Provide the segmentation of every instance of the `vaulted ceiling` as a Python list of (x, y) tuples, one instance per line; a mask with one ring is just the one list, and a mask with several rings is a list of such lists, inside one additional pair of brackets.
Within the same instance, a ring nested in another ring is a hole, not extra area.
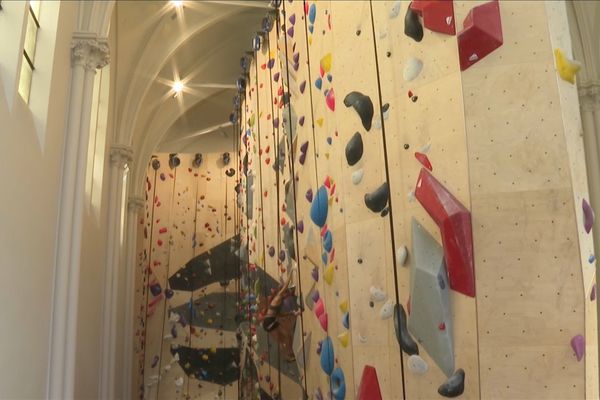
[[(229, 116), (233, 108), (232, 99), (235, 94), (235, 81), (240, 75), (240, 59), (251, 47), (252, 38), (261, 25), (261, 21), (272, 8), (269, 1), (236, 1), (232, 0), (204, 1), (183, 1), (180, 7), (169, 1), (116, 1), (110, 34), (116, 39), (116, 49), (112, 48), (112, 69), (116, 74), (116, 103), (117, 141), (133, 146), (135, 159), (133, 164), (135, 180), (144, 175), (147, 162), (153, 152), (198, 152), (205, 148), (215, 146), (214, 141), (233, 140), (232, 129), (229, 123)], [(184, 84), (183, 92), (175, 96), (172, 86), (178, 80)]]

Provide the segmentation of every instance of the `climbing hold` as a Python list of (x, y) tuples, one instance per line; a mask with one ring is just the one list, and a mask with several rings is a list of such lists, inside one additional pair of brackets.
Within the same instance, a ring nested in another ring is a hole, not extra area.
[(152, 360), (151, 364), (151, 368), (155, 368), (158, 363), (159, 359), (159, 356), (157, 355), (155, 355)]
[(415, 79), (419, 75), (421, 71), (423, 66), (423, 62), (415, 57), (410, 57), (407, 61), (403, 71), (403, 78), (407, 81), (411, 81)]
[(150, 292), (151, 292), (153, 296), (158, 296), (162, 291), (162, 289), (159, 283), (155, 283), (150, 285)]
[(350, 323), (350, 317), (348, 312), (346, 312), (343, 317), (342, 322), (343, 326), (347, 329), (349, 329)]
[(588, 258), (588, 262), (591, 264), (595, 262), (596, 258), (594, 254), (591, 254)]
[(348, 311), (349, 303), (348, 305), (348, 300), (345, 300), (341, 302), (340, 301), (339, 308), (342, 313), (346, 313)]
[(202, 163), (203, 159), (203, 157), (201, 153), (196, 153), (193, 161), (192, 164), (194, 168), (199, 168)]
[(428, 370), (428, 365), (419, 355), (415, 354), (412, 355), (408, 357), (408, 366), (410, 371), (416, 374), (420, 375), (425, 374)]
[(401, 246), (397, 249), (396, 254), (396, 260), (397, 264), (401, 266), (405, 265), (407, 259), (408, 253), (406, 246)]
[(332, 88), (329, 90), (328, 91), (326, 97), (326, 104), (331, 111), (335, 111), (335, 100), (334, 89)]
[(382, 320), (388, 319), (388, 318), (392, 317), (394, 308), (394, 303), (390, 300), (388, 300), (382, 307), (380, 310), (380, 316)]
[(354, 165), (362, 158), (363, 152), (363, 143), (361, 134), (357, 131), (351, 138), (348, 142), (345, 148), (345, 154), (347, 162), (350, 166)]
[(462, 72), (498, 48), (503, 44), (503, 38), (499, 6), (499, 2), (494, 0), (474, 7), (470, 10), (463, 23), (463, 30), (458, 33), (458, 43), (460, 66)]
[(306, 158), (306, 153), (301, 153), (299, 157), (299, 161), (300, 165), (304, 165)]
[(229, 177), (233, 177), (235, 174), (235, 169), (233, 168), (231, 168), (229, 169), (224, 173)]
[(322, 369), (327, 375), (331, 375), (334, 367), (334, 361), (335, 361), (333, 344), (330, 337), (326, 336), (321, 343), (320, 364)]
[(152, 167), (155, 171), (159, 169), (160, 167), (160, 161), (157, 159), (153, 159), (151, 163)]
[(373, 301), (377, 302), (386, 300), (387, 296), (385, 292), (381, 289), (371, 285), (370, 290), (370, 299)]
[(397, 340), (402, 350), (406, 353), (410, 355), (414, 355), (419, 353), (418, 346), (412, 338), (409, 333), (407, 328), (407, 324), (406, 313), (403, 306), (400, 304), (396, 304), (394, 312), (394, 326)]
[(327, 331), (328, 327), (328, 316), (326, 312), (325, 312), (318, 317), (320, 325), (324, 331)]
[(315, 87), (320, 90), (322, 89), (322, 77), (321, 79), (320, 77), (315, 80)]
[(304, 225), (303, 220), (300, 220), (298, 223), (296, 229), (297, 227), (298, 232), (303, 233), (304, 231)]
[(328, 285), (331, 285), (333, 280), (334, 272), (334, 267), (333, 265), (329, 265), (325, 270), (323, 274), (323, 278)]
[(179, 387), (183, 386), (184, 380), (184, 378), (180, 376), (181, 377), (176, 378), (175, 380), (175, 384), (178, 388)]
[(314, 393), (314, 396), (315, 400), (324, 400), (323, 395), (320, 388), (317, 388)]
[(399, 15), (401, 8), (401, 1), (397, 0), (398, 1), (395, 1), (391, 9), (390, 8), (389, 17), (391, 19), (395, 18)]
[(222, 160), (224, 165), (228, 165), (230, 162), (230, 153), (228, 152), (226, 152), (222, 154)]
[(305, 90), (306, 86), (306, 82), (304, 79), (304, 81), (300, 83), (299, 88), (300, 93), (303, 94)]
[(584, 356), (585, 352), (585, 338), (581, 335), (580, 334), (573, 337), (570, 342), (571, 346), (575, 353), (577, 360), (577, 361), (581, 361)]
[(593, 301), (596, 299), (597, 291), (597, 287), (596, 282), (592, 287), (590, 295), (590, 300)]
[(319, 279), (319, 272), (318, 268), (314, 267), (311, 272), (311, 275), (314, 281), (315, 280), (317, 283)]
[(305, 196), (308, 201), (311, 202), (313, 201), (313, 193), (312, 189), (309, 188), (306, 193)]
[(590, 205), (586, 199), (583, 199), (582, 202), (583, 216), (584, 220), (583, 220), (586, 233), (590, 233), (591, 229), (592, 229), (595, 217), (594, 212)]
[(180, 161), (181, 162), (179, 158), (176, 153), (173, 153), (169, 154), (169, 166), (172, 170), (173, 169), (180, 165)]
[(323, 227), (327, 218), (328, 212), (328, 194), (326, 186), (321, 186), (319, 189), (311, 206), (310, 215), (313, 222), (319, 227)]
[[(448, 377), (454, 372), (454, 359), (450, 304), (449, 291), (441, 288), (439, 284), (439, 279), (446, 280), (446, 271), (443, 252), (436, 240), (413, 218), (412, 223), (412, 242), (413, 248), (412, 253), (413, 259), (410, 270), (410, 313), (408, 317), (408, 329), (418, 342), (424, 346), (430, 356)], [(445, 330), (439, 330), (439, 321), (445, 321)]]
[(415, 158), (426, 168), (430, 171), (432, 171), (432, 166), (426, 154), (421, 153), (419, 152), (415, 152)]
[(367, 96), (359, 92), (353, 91), (348, 94), (344, 99), (344, 103), (346, 107), (352, 106), (358, 114), (361, 119), (362, 125), (368, 132), (371, 128), (374, 111), (373, 104), (369, 96)]
[(415, 196), (428, 213), (440, 228), (446, 265), (451, 288), (470, 297), (475, 297), (473, 249), (471, 218), (470, 212), (439, 182), (426, 170), (422, 168), (416, 185)]
[(362, 180), (364, 173), (363, 169), (362, 168), (358, 170), (353, 172), (352, 175), (352, 182), (354, 185), (358, 185)]
[(310, 142), (306, 141), (300, 146), (300, 152), (302, 153), (306, 153), (309, 145), (309, 143)]
[(445, 34), (452, 35), (456, 33), (455, 29), (453, 5), (452, 1), (417, 0), (416, 0), (413, 0), (409, 7), (423, 17), (423, 25), (432, 31)]
[(438, 389), (438, 393), (443, 396), (448, 398), (457, 397), (461, 395), (464, 391), (465, 373), (463, 369), (458, 369), (454, 374), (447, 379)]
[(343, 372), (341, 368), (337, 367), (331, 374), (331, 392), (335, 400), (344, 400), (346, 391), (345, 378)]
[(578, 62), (569, 58), (563, 53), (561, 49), (557, 48), (553, 50), (554, 52), (556, 67), (560, 77), (564, 80), (573, 84), (575, 83), (575, 74), (579, 71), (581, 67), (581, 63)]
[(346, 331), (337, 336), (337, 337), (340, 342), (342, 346), (342, 347), (346, 348), (348, 346), (349, 340), (349, 333), (350, 332)]
[(323, 238), (323, 246), (324, 248), (328, 253), (331, 252), (333, 244), (333, 241), (331, 231), (328, 230), (325, 234)]
[[(314, 312), (317, 317), (319, 317), (325, 312), (325, 308), (324, 304), (323, 299), (319, 297), (315, 300), (313, 295), (314, 304), (315, 302)], [(318, 290), (317, 292), (316, 291), (318, 297)]]
[(376, 212), (381, 212), (386, 206), (388, 202), (389, 198), (389, 190), (388, 183), (384, 182), (381, 186), (374, 191), (370, 193), (365, 194), (364, 199), (366, 205), (371, 211)]
[(423, 28), (419, 20), (418, 14), (409, 6), (405, 15), (404, 26), (404, 31), (405, 35), (411, 38), (417, 42), (421, 41), (423, 37)]
[(310, 23), (313, 24), (314, 24), (316, 16), (316, 6), (314, 2), (312, 5), (311, 3), (308, 13), (308, 18)]
[(382, 400), (381, 392), (377, 376), (376, 370), (373, 366), (365, 365), (363, 369), (362, 375), (358, 390), (357, 400)]
[(166, 298), (169, 299), (173, 297), (174, 293), (173, 289), (167, 288), (164, 293), (165, 293)]
[(332, 62), (332, 57), (331, 53), (328, 53), (320, 59), (320, 73), (321, 77), (322, 77), (331, 70)]

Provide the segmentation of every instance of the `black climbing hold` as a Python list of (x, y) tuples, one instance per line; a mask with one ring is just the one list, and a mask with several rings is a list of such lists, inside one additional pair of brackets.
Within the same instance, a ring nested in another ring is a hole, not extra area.
[(202, 154), (200, 153), (196, 153), (193, 161), (192, 164), (194, 168), (198, 168), (202, 164), (203, 158)]
[(255, 35), (252, 42), (252, 46), (253, 50), (258, 51), (260, 50), (262, 43), (262, 39), (259, 33), (258, 35)]
[(384, 112), (388, 111), (389, 107), (389, 103), (385, 103), (382, 107), (382, 113), (386, 113)]
[(356, 31), (356, 35), (359, 36), (360, 36), (361, 32), (361, 30), (359, 29)]
[(404, 149), (407, 150), (409, 149), (410, 145), (408, 144), (404, 144)]
[(438, 275), (438, 282), (440, 289), (444, 290), (446, 287), (446, 285), (444, 277), (441, 273), (439, 274)]
[(463, 369), (458, 369), (455, 373), (442, 384), (438, 389), (438, 393), (443, 396), (451, 398), (460, 396), (464, 391), (464, 387), (465, 373)]
[(374, 307), (374, 303), (375, 302), (371, 301), (370, 300), (369, 305), (372, 309)]
[(153, 169), (156, 170), (158, 170), (160, 167), (160, 161), (157, 159), (153, 159), (151, 164)]
[(224, 164), (224, 165), (228, 165), (230, 161), (230, 155), (227, 151), (225, 154), (224, 152), (222, 156), (222, 160)]
[(233, 168), (231, 168), (229, 169), (224, 173), (229, 177), (233, 177), (235, 174), (235, 169)]
[(358, 264), (362, 264), (363, 262), (362, 258), (360, 258), (357, 260)]
[(236, 84), (238, 91), (241, 92), (245, 90), (246, 86), (246, 82), (244, 78), (241, 77), (237, 79)]
[(421, 41), (423, 37), (423, 28), (420, 22), (418, 14), (408, 5), (407, 10), (405, 17), (404, 25), (404, 31), (405, 35), (409, 36), (417, 42)]
[(388, 52), (387, 50), (386, 55), (388, 58), (391, 57), (391, 53), (392, 54), (389, 50)]
[(418, 96), (414, 95), (411, 97), (411, 101), (416, 102), (418, 100)]
[(359, 115), (361, 119), (363, 127), (368, 131), (371, 127), (374, 111), (373, 104), (369, 96), (367, 96), (359, 92), (353, 91), (348, 94), (344, 99), (344, 103), (346, 107), (352, 106)]
[(414, 355), (419, 354), (418, 346), (412, 338), (409, 333), (407, 327), (407, 320), (405, 310), (401, 304), (395, 304), (394, 320), (394, 324), (396, 336), (398, 342), (402, 350), (409, 355)]
[(347, 144), (345, 149), (345, 153), (347, 161), (350, 166), (355, 165), (361, 158), (363, 154), (363, 143), (361, 134), (357, 131), (352, 137)]
[(384, 217), (388, 215), (389, 213), (389, 207), (387, 207), (381, 212), (381, 216)]
[(386, 206), (388, 202), (389, 196), (389, 190), (388, 183), (386, 182), (374, 191), (370, 193), (365, 194), (364, 199), (366, 205), (371, 211), (376, 212), (381, 212)]
[(180, 160), (176, 153), (173, 153), (169, 154), (169, 165), (171, 169), (173, 169), (180, 165)]
[(264, 17), (262, 21), (262, 28), (263, 32), (267, 33), (271, 31), (273, 27), (273, 20), (272, 20), (270, 15), (268, 15)]

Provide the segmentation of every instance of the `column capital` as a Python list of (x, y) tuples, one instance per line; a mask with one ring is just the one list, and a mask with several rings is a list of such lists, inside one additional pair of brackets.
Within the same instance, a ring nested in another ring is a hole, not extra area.
[(128, 209), (130, 212), (137, 213), (141, 212), (144, 209), (145, 205), (145, 201), (143, 197), (135, 195), (131, 195), (128, 199)]
[(107, 38), (98, 38), (95, 33), (83, 32), (74, 32), (71, 44), (71, 57), (73, 65), (81, 65), (87, 70), (94, 71), (102, 68), (110, 62), (110, 52)]
[(119, 167), (124, 169), (125, 164), (131, 163), (133, 159), (133, 151), (131, 146), (119, 144), (113, 144), (110, 149), (110, 160), (111, 164)]

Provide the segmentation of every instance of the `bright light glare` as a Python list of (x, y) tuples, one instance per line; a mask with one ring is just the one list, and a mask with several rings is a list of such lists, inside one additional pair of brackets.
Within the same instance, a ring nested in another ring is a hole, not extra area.
[(181, 8), (183, 5), (183, 0), (171, 0), (170, 2), (173, 6), (177, 8)]
[(183, 83), (180, 81), (175, 81), (173, 85), (173, 91), (175, 92), (175, 96), (176, 96), (182, 92), (184, 87)]

